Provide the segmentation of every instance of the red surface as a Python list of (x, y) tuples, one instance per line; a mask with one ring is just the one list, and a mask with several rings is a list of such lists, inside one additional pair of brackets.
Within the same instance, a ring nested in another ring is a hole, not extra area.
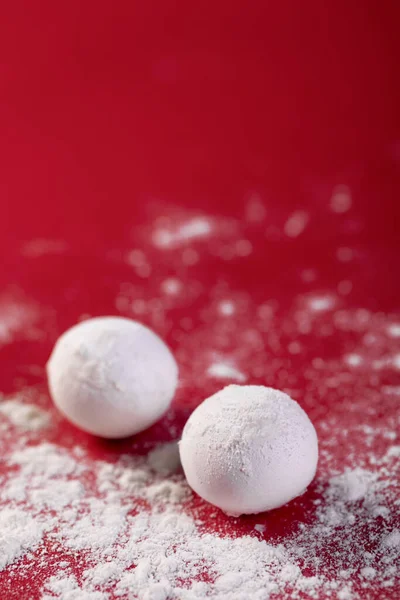
[[(0, 282), (4, 297), (21, 298), (40, 307), (45, 337), (38, 341), (18, 340), (0, 349), (0, 389), (8, 394), (23, 384), (44, 386), (44, 376), (25, 375), (24, 365), (44, 365), (56, 336), (84, 315), (119, 314), (115, 304), (123, 283), (131, 282), (134, 295), (147, 299), (158, 297), (160, 282), (175, 275), (190, 289), (191, 282), (200, 282), (202, 291), (171, 308), (166, 319), (157, 320), (155, 311), (137, 317), (154, 327), (177, 353), (183, 379), (172, 415), (160, 425), (122, 447), (168, 437), (171, 418), (179, 429), (192, 408), (222, 383), (202, 378), (201, 351), (223, 350), (239, 356), (240, 368), (248, 373), (255, 363), (264, 368), (251, 381), (297, 389), (296, 396), (318, 425), (328, 415), (360, 419), (366, 404), (350, 417), (345, 391), (340, 402), (319, 390), (310, 394), (302, 375), (314, 357), (336, 358), (352, 350), (355, 334), (306, 337), (306, 351), (295, 357), (283, 346), (273, 349), (263, 332), (263, 351), (237, 351), (245, 346), (244, 330), (256, 327), (256, 307), (266, 301), (274, 301), (283, 324), (293, 305), (309, 293), (335, 293), (340, 281), (351, 280), (352, 292), (338, 300), (344, 310), (361, 308), (389, 315), (398, 311), (399, 204), (400, 182), (400, 94), (397, 71), (399, 57), (394, 3), (383, 6), (371, 1), (363, 4), (338, 2), (225, 4), (99, 3), (11, 3), (1, 8), (0, 31), (0, 247), (2, 259)], [(216, 258), (207, 242), (198, 242), (199, 263), (185, 266), (178, 251), (161, 253), (148, 240), (158, 216), (181, 220), (197, 214), (209, 214), (219, 223), (229, 217), (239, 224), (240, 236), (252, 241), (253, 254), (229, 261)], [(217, 298), (244, 295), (242, 316), (237, 317), (235, 335), (226, 344), (210, 329), (211, 289)], [(381, 386), (398, 384), (398, 372), (386, 372), (372, 381), (360, 379), (358, 391), (377, 392), (375, 423), (393, 416), (393, 404), (378, 398)], [(29, 580), (19, 581), (18, 593), (0, 574), (1, 599), (36, 598), (44, 575), (33, 570)], [(268, 211), (264, 225), (241, 224), (249, 193), (259, 193)], [(348, 214), (333, 214), (328, 205), (334, 185), (345, 183), (351, 188), (353, 204)], [(290, 213), (299, 208), (311, 215), (306, 232), (294, 240), (283, 236), (282, 228)], [(131, 248), (144, 249), (154, 270), (150, 278), (140, 278), (124, 259)], [(65, 249), (33, 259), (26, 255), (26, 243), (41, 238), (65, 242)], [(111, 449), (63, 424), (59, 440), (74, 436), (100, 456)], [(341, 264), (335, 255), (339, 247), (353, 247), (357, 260)], [(284, 528), (302, 504), (284, 511), (272, 526)], [(306, 269), (314, 269), (318, 279), (307, 284), (300, 275)], [(397, 598), (395, 590), (376, 591), (376, 598)], [(254, 519), (232, 526), (251, 531)], [(181, 319), (193, 319), (193, 329), (186, 333)], [(346, 462), (339, 447), (336, 456), (338, 466)], [(274, 370), (274, 359), (279, 359), (282, 372)], [(288, 372), (296, 379), (293, 387), (287, 382)]]

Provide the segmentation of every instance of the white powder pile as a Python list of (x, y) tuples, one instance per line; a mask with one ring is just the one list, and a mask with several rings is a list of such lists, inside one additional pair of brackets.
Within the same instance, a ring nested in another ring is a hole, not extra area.
[[(265, 598), (265, 594), (277, 591), (290, 582), (299, 590), (307, 588), (309, 582), (291, 562), (283, 547), (270, 545), (253, 537), (234, 538), (202, 533), (201, 525), (181, 508), (177, 509), (170, 491), (173, 484), (183, 490), (180, 500), (191, 495), (181, 476), (174, 481), (160, 478), (151, 474), (155, 464), (159, 471), (161, 447), (151, 454), (149, 460), (121, 457), (116, 465), (99, 462), (91, 465), (96, 477), (96, 490), (92, 492), (86, 489), (84, 497), (77, 494), (66, 494), (66, 501), (48, 503), (48, 499), (31, 493), (31, 488), (36, 486), (35, 477), (40, 477), (41, 488), (50, 490), (47, 495), (57, 496), (56, 489), (86, 467), (78, 464), (74, 456), (48, 443), (13, 453), (9, 462), (22, 468), (10, 481), (5, 495), (10, 497), (10, 489), (24, 494), (33, 516), (18, 518), (17, 543), (6, 535), (2, 541), (1, 554), (8, 562), (36, 547), (45, 529), (49, 538), (61, 544), (67, 557), (69, 552), (89, 552), (91, 567), (85, 569), (80, 582), (65, 568), (52, 575), (44, 585), (42, 598), (57, 597), (78, 600), (110, 597), (107, 591), (113, 584), (116, 597), (126, 598), (134, 596), (152, 599), (182, 598), (193, 599), (212, 594), (214, 598), (243, 597)], [(137, 511), (139, 497), (152, 501), (152, 509)], [(165, 464), (171, 464), (171, 447), (167, 446)], [(39, 515), (42, 520), (40, 526), (33, 526)], [(157, 485), (159, 494), (153, 493)], [(202, 580), (207, 573), (207, 581)]]
[(388, 333), (391, 337), (395, 338), (399, 338), (400, 336), (400, 324), (396, 323), (391, 323), (387, 328)]
[(16, 508), (3, 508), (0, 512), (0, 570), (21, 557), (29, 550), (33, 550), (41, 542), (44, 531), (50, 524), (42, 520), (33, 518), (27, 514), (24, 510)]
[(80, 482), (73, 478), (81, 474), (83, 470), (68, 453), (59, 450), (51, 444), (45, 443), (38, 446), (29, 447), (14, 451), (9, 460), (10, 466), (19, 468), (3, 487), (2, 498), (8, 501), (27, 504), (43, 509), (50, 509), (54, 510), (61, 509), (79, 499), (84, 494), (84, 487)]
[(29, 337), (30, 332), (30, 328), (34, 323), (37, 317), (36, 312), (32, 306), (27, 305), (8, 297), (0, 298), (0, 345), (7, 344), (13, 341), (14, 337), (18, 334), (24, 333), (24, 337)]
[(211, 377), (218, 379), (230, 379), (241, 383), (245, 382), (247, 378), (244, 373), (243, 373), (232, 364), (225, 362), (219, 361), (211, 364), (207, 370), (207, 374)]
[(150, 468), (161, 475), (169, 475), (176, 472), (180, 466), (180, 461), (178, 444), (175, 442), (170, 442), (158, 446), (148, 454), (148, 464)]
[(330, 296), (323, 296), (319, 297), (311, 297), (309, 300), (309, 307), (311, 311), (316, 312), (321, 312), (326, 311), (332, 309), (335, 303), (334, 298)]
[[(69, 429), (47, 427), (41, 401), (17, 395), (0, 402), (2, 468), (0, 474), (0, 589), (4, 588), (43, 600), (196, 600), (266, 600), (270, 598), (354, 600), (394, 598), (400, 585), (399, 463), (398, 379), (400, 316), (355, 307), (352, 296), (358, 290), (353, 270), (367, 265), (371, 255), (357, 248), (356, 239), (333, 240), (329, 251), (338, 268), (337, 279), (328, 287), (321, 260), (301, 260), (288, 267), (289, 294), (259, 282), (246, 288), (224, 268), (226, 261), (240, 261), (245, 270), (265, 258), (265, 245), (288, 236), (294, 248), (310, 234), (307, 215), (290, 214), (281, 230), (257, 195), (248, 200), (243, 221), (183, 214), (179, 219), (158, 220), (140, 249), (125, 248), (120, 254), (138, 277), (117, 283), (117, 310), (131, 317), (136, 314), (161, 335), (171, 335), (182, 370), (181, 379), (189, 405), (215, 391), (223, 379), (239, 382), (242, 375), (249, 381), (282, 389), (302, 404), (316, 423), (320, 442), (320, 460), (317, 476), (307, 493), (277, 511), (236, 519), (228, 518), (199, 499), (187, 486), (180, 467), (176, 442), (157, 445), (145, 456), (119, 455), (115, 447), (81, 437), (89, 448), (70, 447), (74, 442)], [(7, 298), (0, 301), (0, 345), (27, 336), (35, 323), (37, 309)], [(344, 185), (332, 190), (330, 221), (345, 225), (352, 205), (351, 191)], [(175, 408), (155, 430), (178, 438)], [(31, 375), (18, 366), (18, 374), (27, 386)], [(39, 247), (26, 252), (32, 256), (46, 252)], [(142, 285), (151, 272), (155, 285)], [(92, 291), (101, 293), (101, 288), (91, 281)]]
[[(390, 530), (388, 524), (391, 519), (391, 507), (396, 510), (397, 491), (393, 480), (385, 479), (395, 466), (395, 461), (388, 462), (387, 456), (382, 459), (380, 470), (381, 474), (357, 468), (332, 477), (324, 493), (322, 502), (316, 501), (316, 513), (314, 523), (309, 527), (302, 525), (290, 553), (302, 559), (304, 566), (314, 568), (317, 564), (320, 570), (324, 570), (331, 581), (330, 586), (342, 589), (338, 594), (338, 598), (343, 600), (364, 597), (353, 590), (355, 582), (362, 589), (370, 589), (374, 580), (380, 588), (385, 587), (394, 590), (399, 583), (400, 550), (397, 538), (397, 529)], [(389, 470), (383, 465), (391, 464)]]
[(235, 304), (232, 302), (228, 300), (224, 300), (224, 301), (220, 303), (218, 309), (220, 314), (224, 316), (232, 316), (235, 312)]
[[(47, 443), (15, 449), (5, 454), (10, 468), (0, 494), (0, 502), (9, 506), (0, 513), (0, 565), (1, 569), (25, 556), (25, 564), (17, 563), (19, 572), (36, 567), (30, 551), (40, 549), (45, 533), (47, 542), (57, 549), (60, 559), (52, 565), (42, 589), (41, 600), (102, 600), (138, 598), (150, 600), (199, 600), (210, 596), (218, 600), (263, 600), (284, 593), (293, 598), (337, 598), (341, 600), (360, 598), (353, 590), (354, 578), (358, 578), (361, 587), (378, 583), (390, 589), (399, 583), (400, 531), (386, 526), (394, 500), (391, 481), (387, 479), (398, 459), (395, 445), (382, 458), (374, 471), (358, 468), (331, 475), (326, 488), (324, 478), (318, 480), (320, 494), (313, 513), (306, 513), (297, 530), (278, 540), (269, 536), (268, 512), (255, 526), (254, 535), (234, 536), (206, 530), (191, 507), (194, 498), (179, 469), (176, 441), (157, 446), (145, 457), (121, 455), (115, 463), (93, 461), (81, 447), (69, 450)], [(79, 578), (69, 565), (81, 556), (83, 570)], [(360, 541), (367, 526), (369, 542), (367, 546)]]
[(38, 431), (48, 426), (50, 422), (50, 418), (47, 412), (35, 405), (21, 402), (18, 398), (6, 399), (4, 400), (0, 394), (0, 416), (6, 417), (11, 424), (17, 428), (23, 430)]
[(346, 364), (352, 367), (358, 367), (362, 364), (363, 360), (361, 356), (357, 354), (353, 353), (352, 353), (345, 356), (344, 355), (344, 360)]
[(79, 585), (76, 579), (73, 575), (65, 575), (65, 577), (51, 577), (46, 583), (41, 600), (54, 600), (54, 598), (61, 600), (107, 600), (108, 596), (106, 593), (98, 592), (84, 591)]
[(183, 288), (182, 284), (178, 279), (174, 278), (168, 278), (163, 281), (161, 286), (162, 292), (168, 295), (174, 296), (179, 294)]
[(207, 217), (196, 217), (183, 222), (180, 226), (169, 229), (165, 228), (156, 229), (154, 232), (152, 237), (154, 245), (160, 248), (171, 248), (179, 246), (193, 240), (209, 236), (212, 231), (212, 223)]

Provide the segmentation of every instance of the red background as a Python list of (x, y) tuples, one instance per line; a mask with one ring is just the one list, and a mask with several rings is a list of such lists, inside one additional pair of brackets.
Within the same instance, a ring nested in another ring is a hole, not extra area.
[[(45, 235), (121, 239), (140, 212), (140, 206), (149, 195), (168, 197), (180, 204), (234, 211), (250, 186), (273, 191), (276, 204), (308, 201), (305, 183), (312, 176), (346, 177), (351, 169), (359, 173), (361, 192), (371, 192), (362, 200), (372, 236), (394, 234), (389, 210), (397, 208), (398, 174), (389, 149), (399, 140), (398, 30), (394, 3), (357, 2), (209, 3), (103, 3), (71, 2), (63, 8), (57, 3), (12, 2), (2, 8), (0, 38), (1, 197), (3, 229), (11, 239)], [(118, 206), (117, 214), (111, 215), (110, 205)]]
[[(0, 246), (2, 261), (0, 284), (6, 292), (17, 289), (55, 312), (52, 331), (43, 343), (16, 343), (0, 350), (1, 391), (13, 392), (21, 363), (44, 364), (56, 336), (85, 313), (93, 315), (114, 312), (117, 283), (132, 276), (126, 266), (110, 261), (110, 251), (122, 254), (137, 244), (136, 231), (152, 222), (152, 201), (161, 201), (167, 215), (178, 209), (240, 219), (248, 191), (256, 191), (266, 202), (274, 223), (282, 224), (293, 209), (304, 208), (313, 216), (309, 232), (301, 246), (264, 242), (254, 234), (253, 245), (258, 249), (246, 264), (200, 264), (196, 275), (206, 287), (222, 277), (232, 288), (249, 290), (255, 300), (267, 295), (276, 298), (283, 309), (301, 288), (292, 273), (302, 266), (319, 270), (319, 288), (326, 289), (338, 276), (334, 253), (338, 245), (357, 245), (364, 260), (344, 274), (354, 282), (349, 306), (389, 312), (399, 309), (398, 292), (400, 157), (400, 89), (398, 81), (399, 42), (395, 3), (366, 2), (196, 3), (178, 2), (11, 2), (0, 9)], [(40, 263), (20, 257), (25, 242), (39, 238), (63, 240), (69, 249), (65, 257), (45, 257)], [(352, 189), (353, 205), (350, 222), (336, 221), (327, 207), (332, 187), (345, 182)], [(202, 382), (191, 382), (177, 401), (194, 406), (206, 395)], [(163, 276), (175, 274), (175, 266), (160, 262), (160, 271), (146, 282), (149, 294)], [(173, 335), (159, 328), (173, 348), (177, 348)], [(10, 587), (2, 599), (15, 598)], [(176, 315), (193, 316), (189, 308)], [(191, 369), (183, 357), (183, 373)], [(101, 443), (92, 442), (101, 455)], [(301, 359), (293, 368), (302, 371)]]

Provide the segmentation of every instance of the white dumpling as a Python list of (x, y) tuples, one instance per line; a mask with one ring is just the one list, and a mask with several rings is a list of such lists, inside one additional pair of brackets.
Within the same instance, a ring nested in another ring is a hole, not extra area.
[(117, 317), (100, 317), (88, 320), (76, 325), (63, 334), (56, 343), (47, 365), (49, 388), (55, 404), (70, 421), (85, 431), (107, 438), (116, 438), (128, 436), (144, 430), (160, 418), (169, 407), (177, 385), (178, 369), (175, 359), (166, 345), (155, 333), (141, 324), (129, 319)]
[(201, 497), (231, 515), (258, 513), (280, 507), (303, 493), (314, 477), (318, 460), (318, 443), (315, 429), (304, 410), (286, 394), (277, 390), (261, 386), (248, 386), (230, 385), (209, 398), (196, 408), (185, 425), (179, 447), (182, 465), (189, 484)]

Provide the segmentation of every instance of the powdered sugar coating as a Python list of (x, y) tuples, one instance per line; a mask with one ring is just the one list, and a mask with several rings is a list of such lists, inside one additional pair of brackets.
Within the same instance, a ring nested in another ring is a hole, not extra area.
[(190, 486), (202, 497), (228, 514), (235, 515), (258, 513), (279, 507), (303, 493), (315, 475), (318, 458), (318, 442), (314, 427), (303, 409), (285, 393), (262, 386), (246, 386), (230, 385), (207, 399), (193, 412), (184, 429), (180, 446), (181, 462)]
[(107, 438), (125, 437), (144, 430), (158, 420), (167, 409), (175, 392), (178, 370), (174, 357), (161, 339), (148, 328), (134, 321), (118, 317), (101, 317), (88, 320), (73, 327), (61, 336), (57, 342), (47, 365), (47, 369), (50, 391), (56, 405), (68, 419), (83, 430)]

